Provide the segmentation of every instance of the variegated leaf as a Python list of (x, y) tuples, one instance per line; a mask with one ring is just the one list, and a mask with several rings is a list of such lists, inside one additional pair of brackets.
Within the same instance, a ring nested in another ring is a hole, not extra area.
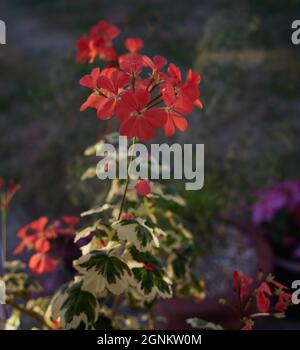
[(62, 329), (90, 329), (96, 320), (99, 312), (99, 305), (94, 295), (85, 290), (82, 289), (82, 282), (72, 282), (69, 286), (65, 286), (55, 294), (47, 311), (53, 321), (60, 320)]
[(141, 251), (145, 251), (150, 250), (155, 247), (159, 247), (159, 243), (158, 239), (155, 234), (153, 229), (146, 225), (144, 221), (139, 218), (132, 220), (123, 220), (112, 223), (112, 227), (115, 229), (120, 240), (127, 241), (133, 244), (137, 249)]
[(133, 290), (132, 291), (133, 295), (138, 299), (144, 300), (149, 302), (157, 298), (170, 298), (172, 295), (171, 281), (165, 274), (163, 269), (159, 261), (151, 253), (147, 252), (142, 252), (138, 251), (134, 246), (130, 250), (131, 257), (135, 261), (144, 265), (141, 267), (133, 267), (132, 272), (133, 276), (132, 283)]
[(82, 257), (75, 262), (75, 266), (79, 272), (83, 273), (83, 286), (82, 288), (96, 295), (104, 292), (107, 290), (116, 295), (123, 293), (128, 288), (131, 277), (131, 272), (128, 266), (124, 261), (107, 250), (103, 249), (94, 251)]

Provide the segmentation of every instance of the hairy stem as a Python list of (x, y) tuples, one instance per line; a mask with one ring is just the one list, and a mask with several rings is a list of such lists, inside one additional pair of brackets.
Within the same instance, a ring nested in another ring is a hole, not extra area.
[(126, 181), (125, 188), (122, 199), (119, 213), (118, 218), (119, 221), (120, 219), (124, 209), (124, 207), (126, 200), (126, 196), (128, 188), (130, 181), (130, 177), (129, 175), (130, 169), (134, 154), (134, 146), (136, 142), (136, 137), (134, 137), (131, 144), (133, 146), (132, 149), (131, 156), (130, 154), (129, 161), (127, 167), (127, 177)]

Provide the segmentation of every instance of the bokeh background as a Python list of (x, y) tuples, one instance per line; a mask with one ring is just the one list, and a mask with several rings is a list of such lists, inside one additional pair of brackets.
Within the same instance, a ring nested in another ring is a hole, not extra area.
[[(238, 1), (214, 0), (206, 1), (188, 0), (184, 1), (164, 0), (73, 0), (0, 0), (0, 18), (7, 23), (7, 44), (0, 47), (0, 175), (23, 185), (10, 209), (9, 232), (9, 249), (13, 249), (17, 243), (15, 236), (18, 229), (41, 214), (53, 218), (63, 215), (77, 215), (102, 199), (103, 190), (99, 181), (83, 182), (79, 178), (89, 162), (83, 156), (84, 149), (97, 141), (107, 128), (107, 124), (99, 122), (93, 111), (79, 112), (79, 108), (87, 92), (79, 86), (78, 80), (92, 67), (75, 63), (75, 41), (100, 19), (106, 19), (122, 29), (121, 38), (139, 36), (145, 41), (144, 54), (162, 54), (185, 70), (191, 67), (202, 74), (201, 90), (204, 109), (189, 116), (190, 128), (186, 134), (177, 136), (171, 141), (205, 143), (205, 188), (197, 193), (183, 193), (189, 204), (182, 214), (195, 234), (203, 260), (200, 271), (210, 264), (220, 278), (232, 272), (231, 267), (247, 267), (252, 253), (245, 254), (243, 244), (230, 235), (218, 237), (214, 226), (220, 217), (232, 217), (247, 224), (246, 205), (255, 191), (282, 180), (300, 178), (299, 136), (300, 90), (300, 47), (291, 43), (291, 24), (299, 13), (300, 5), (299, 0), (252, 0)], [(275, 323), (265, 321), (261, 328), (300, 328), (300, 322), (293, 318)], [(222, 263), (222, 254), (230, 260), (228, 267)], [(117, 49), (123, 50), (122, 40), (117, 40)]]

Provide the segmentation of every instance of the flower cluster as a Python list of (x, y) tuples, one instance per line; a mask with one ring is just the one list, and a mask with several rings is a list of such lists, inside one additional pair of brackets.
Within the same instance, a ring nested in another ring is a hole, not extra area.
[(26, 248), (30, 250), (34, 250), (35, 252), (31, 257), (28, 264), (30, 269), (37, 275), (41, 275), (47, 272), (53, 272), (57, 267), (62, 257), (62, 255), (58, 248), (57, 242), (61, 239), (66, 243), (69, 238), (73, 239), (75, 233), (76, 225), (78, 222), (78, 217), (63, 216), (61, 220), (56, 220), (50, 224), (47, 217), (41, 217), (20, 229), (17, 235), (21, 240), (21, 242), (14, 252), (15, 255), (19, 254)]
[[(262, 275), (260, 272), (257, 279), (258, 285), (254, 286), (255, 282), (253, 278), (245, 275), (242, 272), (236, 271), (233, 274), (233, 284), (235, 293), (237, 294), (239, 308), (233, 307), (240, 315), (240, 318), (243, 323), (242, 330), (251, 330), (253, 327), (255, 318), (263, 316), (283, 317), (286, 310), (291, 303), (291, 294), (287, 292), (287, 287), (276, 281), (272, 275), (268, 275), (266, 279), (262, 279)], [(229, 303), (225, 300), (221, 300), (222, 303), (227, 304)], [(257, 312), (253, 309), (257, 308)]]
[[(185, 116), (191, 113), (195, 106), (201, 108), (199, 84), (201, 79), (200, 74), (189, 69), (185, 80), (179, 68), (171, 62), (164, 73), (162, 69), (167, 65), (167, 60), (161, 56), (149, 57), (138, 53), (144, 44), (140, 38), (130, 38), (125, 41), (125, 46), (128, 52), (117, 57), (114, 66), (110, 66), (102, 70), (95, 68), (90, 73), (81, 78), (80, 84), (93, 91), (81, 107), (81, 111), (90, 108), (95, 109), (99, 119), (106, 120), (115, 115), (120, 122), (120, 134), (129, 138), (137, 137), (142, 141), (149, 141), (154, 137), (156, 129), (163, 128), (167, 137), (174, 135), (176, 129), (183, 133), (189, 125)], [(81, 50), (80, 57), (89, 57), (85, 50)]]
[(296, 180), (294, 181), (285, 181), (276, 184), (268, 190), (262, 192), (258, 198), (252, 209), (252, 220), (254, 224), (260, 226), (267, 232), (268, 236), (276, 251), (280, 255), (295, 259), (300, 259), (300, 180)]
[(116, 53), (114, 48), (112, 44), (112, 40), (118, 36), (120, 32), (118, 28), (109, 23), (105, 21), (100, 21), (92, 27), (89, 34), (84, 34), (76, 43), (77, 51), (77, 55), (76, 59), (78, 63), (83, 63), (87, 61), (90, 63), (93, 63), (96, 57), (111, 62), (116, 59)]
[(15, 183), (10, 183), (5, 190), (5, 187), (4, 189), (5, 183), (4, 178), (0, 177), (0, 203), (1, 209), (7, 209), (8, 206), (10, 202), (16, 193), (21, 187), (21, 186)]

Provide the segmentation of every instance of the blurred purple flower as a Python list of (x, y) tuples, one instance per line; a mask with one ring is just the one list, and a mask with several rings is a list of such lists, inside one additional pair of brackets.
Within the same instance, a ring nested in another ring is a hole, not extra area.
[(300, 204), (300, 179), (295, 181), (284, 181), (280, 183), (276, 184), (271, 188), (263, 192), (258, 196), (258, 200), (255, 204), (252, 209), (252, 219), (254, 224), (260, 224), (264, 222), (268, 222), (272, 220), (277, 212), (282, 208), (287, 207), (292, 210)]

